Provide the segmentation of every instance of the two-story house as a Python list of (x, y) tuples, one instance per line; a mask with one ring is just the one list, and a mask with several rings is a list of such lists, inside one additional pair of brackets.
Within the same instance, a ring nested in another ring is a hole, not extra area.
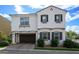
[(49, 6), (35, 13), (29, 14), (14, 14), (10, 15), (12, 18), (12, 26), (11, 24), (12, 29), (11, 27), (12, 33), (12, 42), (13, 44), (20, 43), (32, 43), (36, 44), (36, 43), (39, 38), (44, 39), (46, 45), (49, 45), (52, 38), (53, 39), (59, 39), (61, 44), (65, 39), (65, 21), (66, 11), (57, 7), (50, 5), (52, 6)]

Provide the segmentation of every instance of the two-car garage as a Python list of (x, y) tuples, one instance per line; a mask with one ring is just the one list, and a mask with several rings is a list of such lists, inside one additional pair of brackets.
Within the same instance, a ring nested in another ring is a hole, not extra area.
[(19, 35), (20, 43), (29, 43), (34, 44), (35, 42), (36, 35), (34, 34), (21, 34)]

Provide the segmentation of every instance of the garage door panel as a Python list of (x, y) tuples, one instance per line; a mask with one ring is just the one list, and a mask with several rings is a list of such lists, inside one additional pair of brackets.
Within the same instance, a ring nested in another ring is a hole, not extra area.
[(35, 34), (20, 34), (20, 43), (35, 43)]

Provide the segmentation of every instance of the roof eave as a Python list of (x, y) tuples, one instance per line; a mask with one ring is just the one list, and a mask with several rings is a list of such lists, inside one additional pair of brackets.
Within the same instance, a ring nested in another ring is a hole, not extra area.
[(67, 12), (67, 10), (62, 9), (52, 5), (49, 6), (44, 8), (36, 12), (37, 13), (49, 7), (51, 7), (51, 6), (61, 10), (65, 12)]

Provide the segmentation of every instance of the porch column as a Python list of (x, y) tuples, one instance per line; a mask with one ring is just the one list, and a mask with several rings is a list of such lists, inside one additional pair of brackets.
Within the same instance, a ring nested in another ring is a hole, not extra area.
[(14, 35), (16, 36), (15, 41), (16, 39), (16, 43), (19, 43), (19, 34), (17, 33)]
[(64, 30), (62, 37), (64, 42), (65, 39), (66, 41), (65, 35), (66, 37), (65, 32)]
[(15, 33), (13, 33), (12, 36), (12, 44), (16, 44), (16, 43), (15, 40), (16, 42), (15, 37)]
[(20, 43), (20, 38), (18, 33), (17, 38), (18, 42), (16, 43)]

